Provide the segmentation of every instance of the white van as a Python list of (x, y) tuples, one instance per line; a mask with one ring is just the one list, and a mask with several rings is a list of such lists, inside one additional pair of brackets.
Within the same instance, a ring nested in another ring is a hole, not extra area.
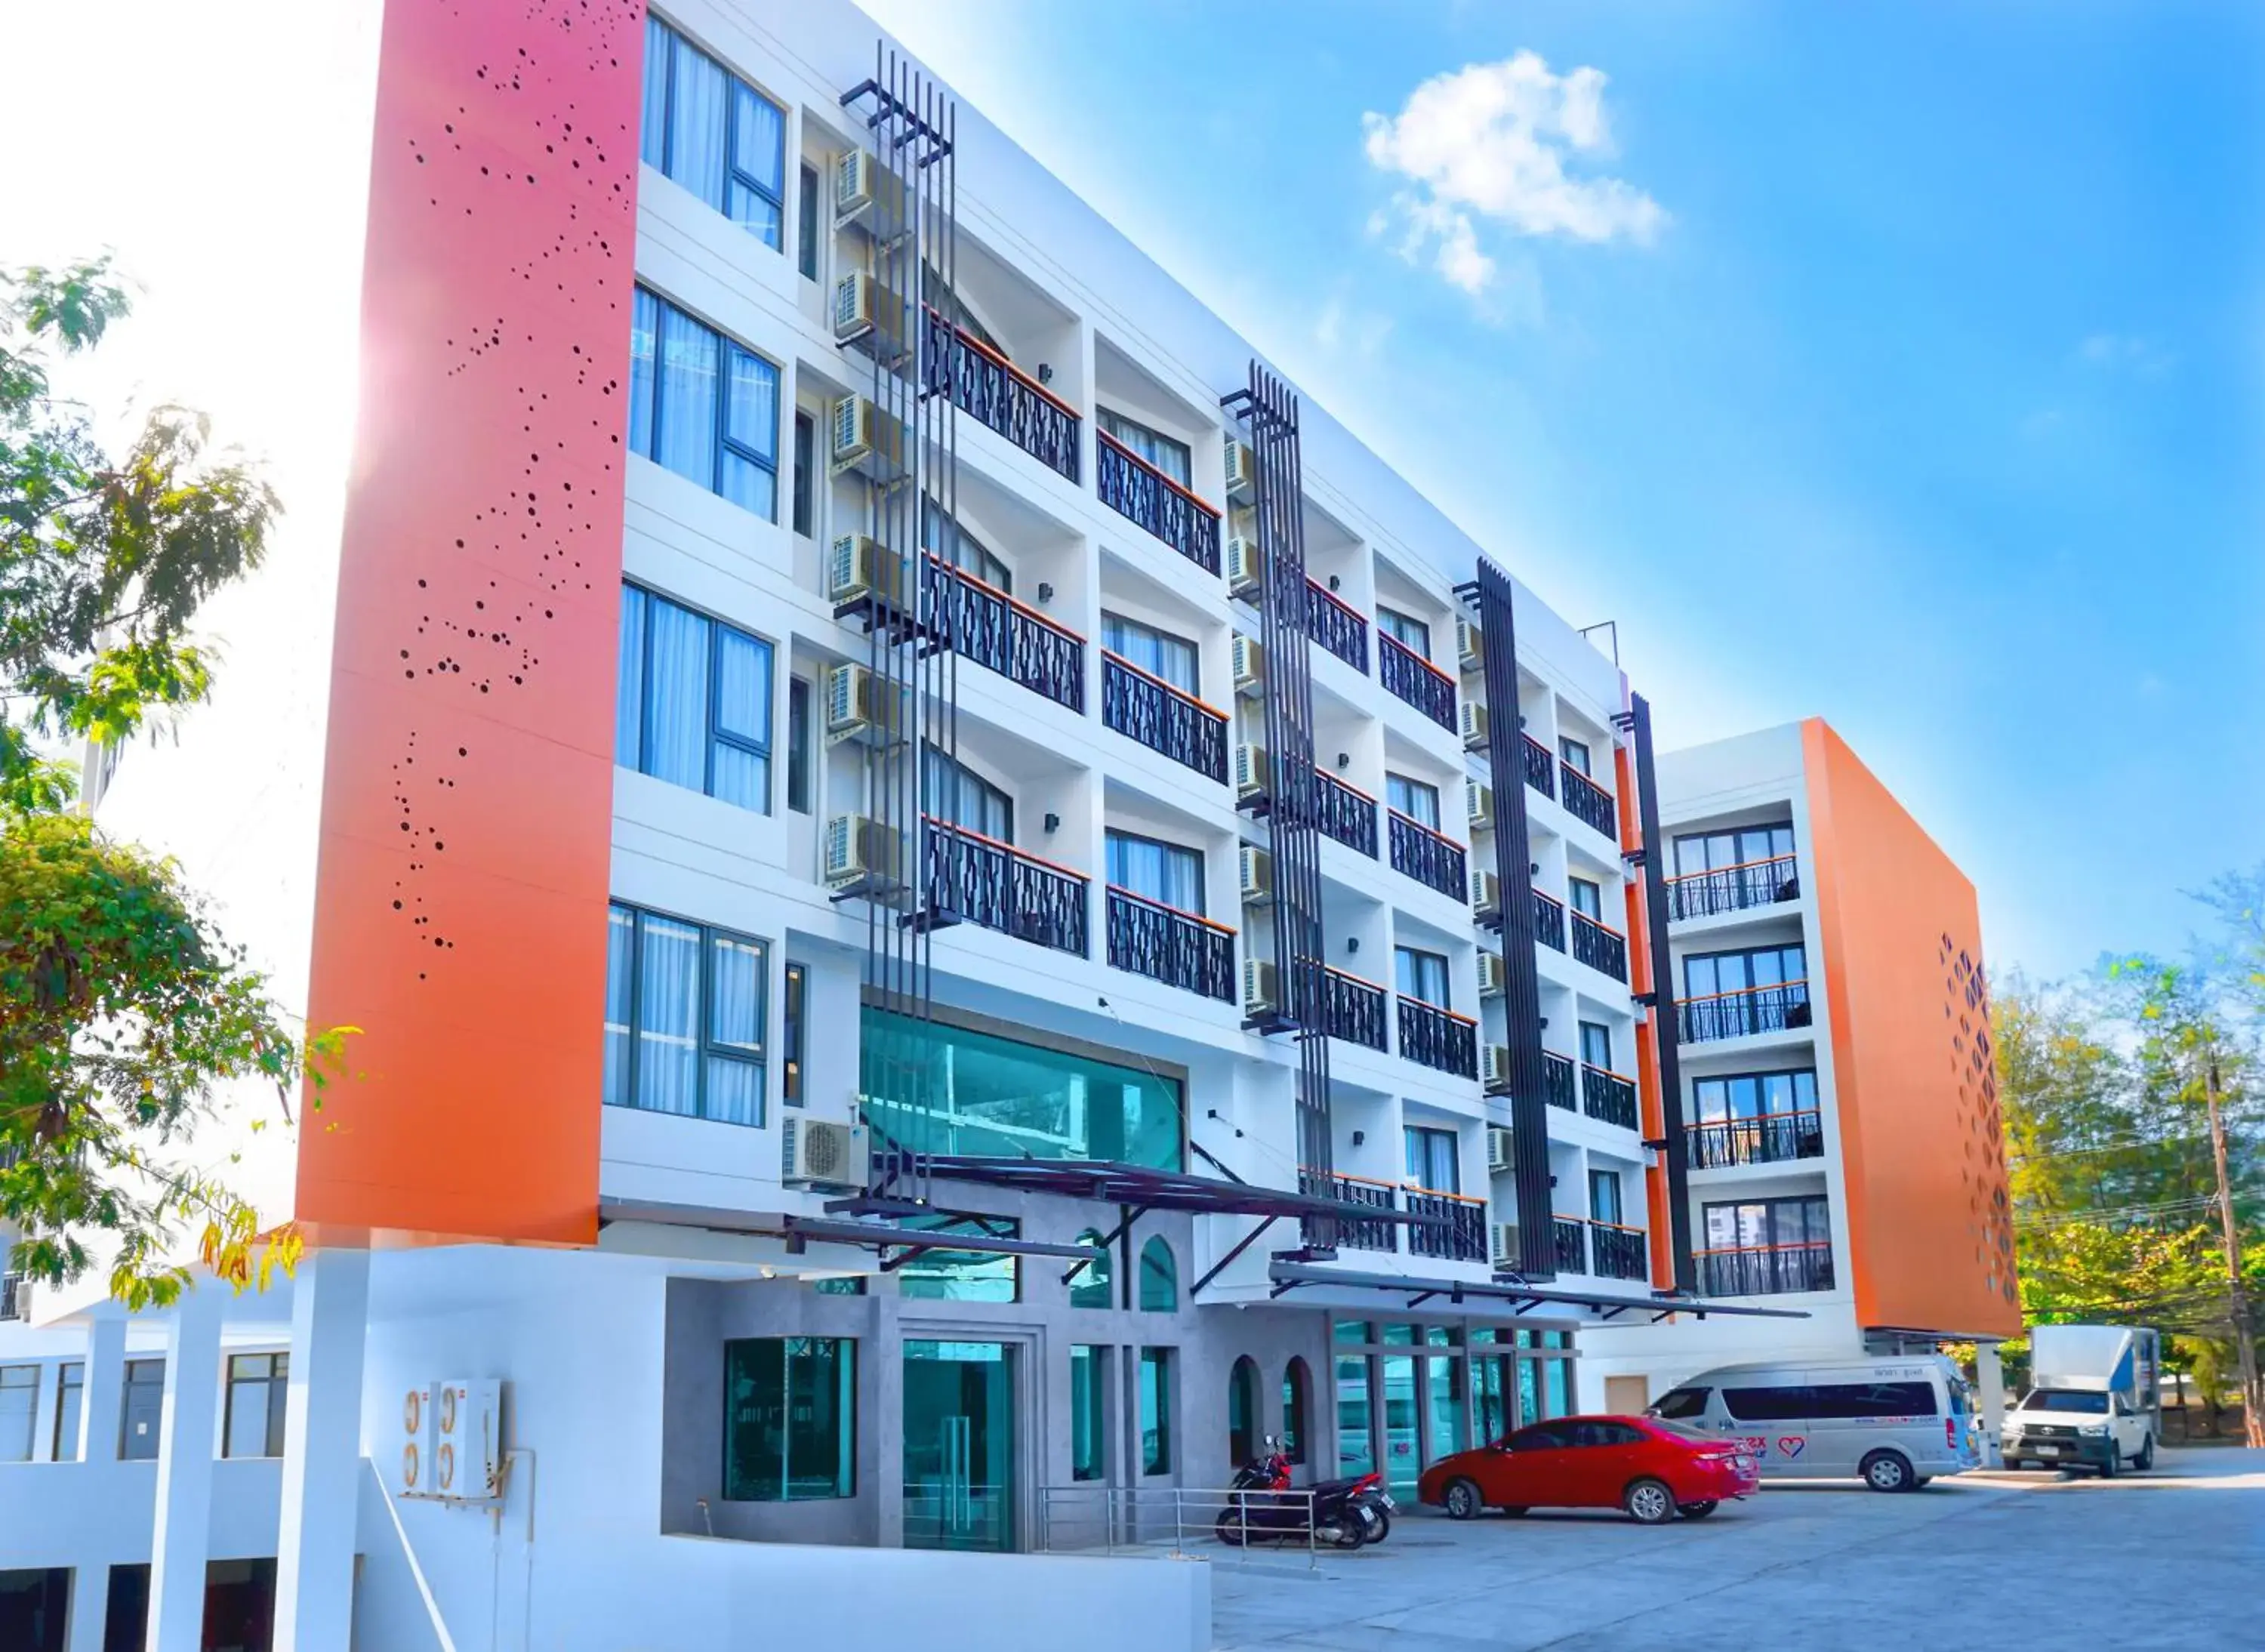
[(1971, 1399), (1955, 1364), (1940, 1355), (1874, 1358), (1776, 1362), (1720, 1367), (1692, 1377), (1648, 1408), (1650, 1415), (1704, 1434), (1737, 1437), (1758, 1458), (1764, 1478), (1859, 1477), (1875, 1491), (1916, 1490), (1935, 1476), (1977, 1467), (1980, 1460)]

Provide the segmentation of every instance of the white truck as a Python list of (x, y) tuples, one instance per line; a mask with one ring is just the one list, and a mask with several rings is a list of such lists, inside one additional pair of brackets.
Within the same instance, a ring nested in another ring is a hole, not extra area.
[(2031, 1328), (2031, 1386), (2006, 1417), (2002, 1449), (2007, 1466), (2089, 1467), (2103, 1477), (2113, 1477), (2125, 1467), (2151, 1468), (2161, 1430), (2159, 1334), (2150, 1328), (2098, 1325), (2042, 1325)]

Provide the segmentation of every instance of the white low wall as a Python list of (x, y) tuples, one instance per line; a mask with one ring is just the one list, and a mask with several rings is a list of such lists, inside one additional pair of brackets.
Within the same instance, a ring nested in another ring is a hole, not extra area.
[[(0, 1570), (147, 1563), (151, 1558), (157, 1464), (143, 1461), (0, 1464)], [(237, 1459), (215, 1463), (208, 1554), (214, 1559), (272, 1558), (277, 1552), (281, 1462), (275, 1459)]]

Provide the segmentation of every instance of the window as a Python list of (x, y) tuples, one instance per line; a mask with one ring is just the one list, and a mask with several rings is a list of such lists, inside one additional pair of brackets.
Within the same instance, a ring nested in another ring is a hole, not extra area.
[(1099, 1231), (1089, 1228), (1080, 1234), (1075, 1243), (1099, 1248), (1102, 1254), (1088, 1261), (1071, 1280), (1069, 1301), (1074, 1307), (1108, 1309), (1114, 1306), (1111, 1259)]
[(1408, 776), (1387, 773), (1387, 802), (1391, 809), (1436, 832), (1440, 830), (1439, 793), (1435, 786)]
[(849, 1338), (785, 1337), (732, 1341), (725, 1344), (726, 1408), (723, 1497), (730, 1501), (787, 1502), (843, 1498), (855, 1496), (856, 1343)]
[(1108, 883), (1180, 911), (1202, 915), (1205, 912), (1205, 864), (1202, 851), (1111, 828), (1106, 832)]
[(273, 1458), (283, 1456), (288, 1386), (288, 1353), (232, 1355), (228, 1363), (222, 1457), (229, 1458)]
[(1139, 1306), (1142, 1312), (1170, 1314), (1176, 1312), (1178, 1305), (1176, 1265), (1169, 1245), (1160, 1236), (1153, 1236), (1145, 1243), (1140, 1256)]
[(1101, 428), (1109, 436), (1185, 489), (1192, 485), (1191, 451), (1187, 444), (1103, 407), (1099, 411)]
[(1011, 796), (934, 746), (923, 746), (925, 812), (1001, 843), (1014, 842), (1014, 804)]
[(1571, 905), (1574, 910), (1600, 922), (1602, 919), (1601, 885), (1594, 881), (1573, 876), (1569, 880)]
[(1828, 1200), (1819, 1196), (1708, 1204), (1703, 1209), (1706, 1248), (1715, 1250), (1773, 1248), (1826, 1243), (1830, 1239)]
[(1591, 1168), (1588, 1172), (1590, 1216), (1593, 1220), (1616, 1226), (1623, 1225), (1622, 1183), (1619, 1173), (1613, 1170)]
[(775, 520), (780, 384), (779, 368), (640, 286), (633, 298), (629, 429), (630, 448), (768, 520)]
[(151, 1460), (157, 1457), (164, 1401), (165, 1362), (161, 1358), (125, 1361), (119, 1457), (124, 1460)]
[(797, 268), (803, 278), (816, 282), (819, 278), (819, 178), (818, 170), (805, 163), (798, 167), (797, 228), (798, 237)]
[(1722, 1391), (1724, 1405), (1730, 1416), (1738, 1421), (1771, 1422), (1806, 1419), (1815, 1415), (1813, 1391), (1807, 1384), (1763, 1387), (1726, 1387)]
[(772, 645), (633, 585), (623, 586), (616, 714), (616, 762), (640, 772), (758, 812), (769, 812)]
[(1154, 1475), (1170, 1472), (1172, 1465), (1171, 1405), (1171, 1350), (1144, 1347), (1140, 1352), (1138, 1388), (1143, 1473)]
[[(899, 1269), (900, 1296), (912, 1299), (1004, 1303), (1018, 1302), (1020, 1275), (1016, 1256), (992, 1252), (937, 1248), (907, 1257)], [(950, 1234), (957, 1234), (1009, 1239), (1020, 1237), (1020, 1223), (1013, 1219), (935, 1215), (902, 1218), (899, 1226)]]
[[(1564, 1449), (1575, 1444), (1571, 1424), (1556, 1423), (1539, 1423), (1519, 1430), (1510, 1437), (1508, 1444), (1512, 1452), (1530, 1452)], [(1547, 1362), (1554, 1366), (1560, 1362)]]
[(1230, 1372), (1227, 1399), (1229, 1464), (1238, 1469), (1257, 1454), (1258, 1371), (1255, 1362), (1247, 1356), (1237, 1357)]
[(747, 1125), (763, 1123), (763, 1044), (767, 1019), (768, 950), (763, 942), (614, 903), (610, 907), (603, 1101), (608, 1104)]
[(1430, 630), (1428, 623), (1380, 603), (1376, 610), (1376, 621), (1379, 630), (1392, 638), (1419, 657), (1428, 660), (1431, 653)]
[(1195, 643), (1140, 622), (1106, 612), (1103, 617), (1103, 649), (1192, 697), (1200, 695), (1199, 651)]
[(1591, 749), (1585, 742), (1567, 737), (1560, 737), (1560, 755), (1564, 763), (1585, 776), (1592, 776)]
[(811, 754), (812, 686), (806, 679), (790, 678), (789, 735), (787, 800), (790, 811), (808, 814), (812, 811), (811, 782)]
[(1403, 1143), (1407, 1180), (1417, 1187), (1434, 1192), (1460, 1193), (1458, 1139), (1454, 1130), (1403, 1125)]
[(784, 969), (783, 1001), (782, 1103), (797, 1107), (804, 1103), (804, 1052), (807, 986), (806, 965), (790, 962)]
[(1395, 946), (1395, 982), (1398, 993), (1444, 1009), (1450, 1008), (1446, 958), (1442, 955), (1403, 946)]
[(1702, 1387), (1679, 1387), (1664, 1395), (1652, 1408), (1653, 1415), (1664, 1420), (1679, 1421), (1703, 1417), (1711, 1390)]
[(1612, 1033), (1608, 1025), (1584, 1021), (1578, 1023), (1582, 1059), (1586, 1065), (1613, 1072)]
[(953, 566), (1003, 593), (1013, 593), (1013, 571), (982, 542), (929, 499), (922, 499), (922, 546)]
[(41, 1367), (36, 1365), (0, 1365), (0, 1463), (27, 1462), (33, 1459)]
[(1363, 1355), (1339, 1355), (1335, 1361), (1339, 1473), (1354, 1475), (1373, 1471), (1375, 1465), (1372, 1418), (1370, 1360)]
[(1816, 1073), (1812, 1068), (1703, 1078), (1693, 1080), (1694, 1109), (1701, 1124), (1817, 1110)]
[(1356, 1346), (1367, 1345), (1374, 1341), (1373, 1322), (1346, 1320), (1336, 1321), (1332, 1329), (1332, 1340), (1337, 1343)]
[(786, 113), (666, 25), (648, 13), (640, 157), (776, 250), (781, 249)]
[(793, 423), (791, 531), (804, 537), (814, 536), (815, 474), (815, 424), (811, 415), (797, 410)]
[(1281, 1438), (1283, 1453), (1293, 1465), (1302, 1465), (1307, 1460), (1307, 1452), (1308, 1399), (1310, 1388), (1310, 1372), (1304, 1359), (1293, 1357), (1286, 1366), (1282, 1388), (1283, 1422)]
[(1806, 980), (1805, 950), (1798, 944), (1747, 951), (1701, 954), (1685, 957), (1685, 997), (1695, 998), (1742, 992)]
[(1603, 1448), (1647, 1444), (1650, 1437), (1631, 1424), (1607, 1420), (1583, 1419), (1569, 1423), (1575, 1446), (1582, 1448)]
[(1940, 1410), (1933, 1386), (1925, 1380), (1817, 1384), (1810, 1388), (1813, 1417), (1833, 1419), (1898, 1418), (1936, 1415)]
[(1674, 840), (1675, 874), (1683, 876), (1744, 865), (1794, 855), (1794, 838), (1790, 821), (1718, 833), (1680, 835)]
[(81, 1457), (81, 1426), (86, 1366), (81, 1362), (68, 1362), (59, 1366), (57, 1400), (51, 1457), (56, 1461), (76, 1461)]
[(1070, 1350), (1072, 1417), (1072, 1470), (1074, 1481), (1103, 1481), (1107, 1474), (1107, 1447), (1106, 1376), (1109, 1350), (1097, 1345), (1073, 1345)]
[(823, 1277), (812, 1282), (812, 1289), (818, 1294), (845, 1296), (863, 1296), (868, 1294), (868, 1280), (863, 1275), (845, 1275)]
[(2108, 1412), (2108, 1397), (2105, 1392), (2035, 1389), (2021, 1401), (2019, 1409), (2081, 1415), (2105, 1415)]

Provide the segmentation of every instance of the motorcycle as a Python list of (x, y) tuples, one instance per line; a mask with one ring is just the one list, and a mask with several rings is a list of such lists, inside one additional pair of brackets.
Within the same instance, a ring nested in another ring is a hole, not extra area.
[(1220, 1543), (1232, 1546), (1262, 1541), (1293, 1541), (1307, 1539), (1310, 1517), (1312, 1541), (1350, 1551), (1382, 1539), (1388, 1532), (1393, 1502), (1376, 1473), (1315, 1484), (1307, 1495), (1291, 1495), (1291, 1464), (1275, 1437), (1267, 1437), (1266, 1450), (1240, 1468), (1230, 1488), (1237, 1496), (1219, 1517), (1214, 1529)]

